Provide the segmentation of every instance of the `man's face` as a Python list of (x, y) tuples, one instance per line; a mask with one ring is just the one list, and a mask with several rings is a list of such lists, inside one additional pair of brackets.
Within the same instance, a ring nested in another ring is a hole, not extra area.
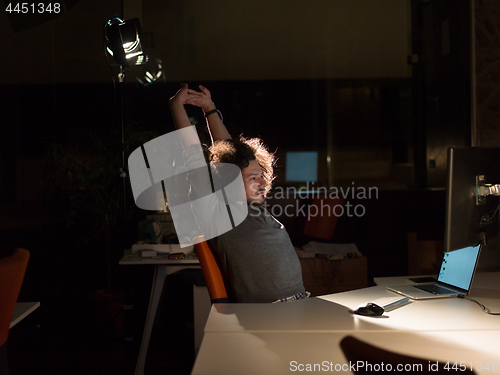
[(242, 175), (244, 183), (247, 200), (248, 203), (253, 203), (262, 204), (265, 199), (265, 189), (267, 185), (263, 178), (263, 172), (260, 166), (256, 160), (250, 160), (248, 166), (242, 170)]

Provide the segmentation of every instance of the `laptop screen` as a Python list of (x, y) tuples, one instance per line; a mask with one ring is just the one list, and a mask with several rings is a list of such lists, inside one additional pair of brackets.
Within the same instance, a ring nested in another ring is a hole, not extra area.
[(462, 249), (444, 253), (443, 259), (438, 278), (438, 281), (446, 283), (462, 289), (468, 290), (470, 286), (474, 272), (480, 249), (480, 245), (464, 248)]

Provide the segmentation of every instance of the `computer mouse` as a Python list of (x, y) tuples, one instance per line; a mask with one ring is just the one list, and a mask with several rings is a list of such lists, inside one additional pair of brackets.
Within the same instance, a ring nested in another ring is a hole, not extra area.
[(376, 304), (372, 303), (367, 303), (366, 306), (360, 307), (354, 311), (352, 312), (358, 315), (369, 316), (381, 316), (384, 312), (384, 308)]

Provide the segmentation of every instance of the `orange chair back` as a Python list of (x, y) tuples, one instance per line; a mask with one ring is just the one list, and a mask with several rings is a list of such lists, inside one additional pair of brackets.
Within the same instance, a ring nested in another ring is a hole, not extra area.
[(10, 324), (16, 303), (21, 289), (30, 255), (29, 251), (18, 247), (11, 256), (0, 259), (0, 346), (6, 343), (8, 336)]
[(203, 240), (203, 237), (196, 238), (199, 242), (195, 244), (195, 251), (198, 257), (210, 297), (212, 303), (224, 303), (231, 302), (233, 299), (232, 291), (229, 282), (226, 277), (219, 257), (215, 250), (209, 244), (207, 241)]
[(343, 206), (342, 208), (343, 198), (317, 197), (313, 201), (310, 207), (309, 215), (304, 227), (303, 233), (308, 236), (321, 239), (330, 240), (333, 238), (333, 234), (337, 223), (338, 217), (342, 214)]

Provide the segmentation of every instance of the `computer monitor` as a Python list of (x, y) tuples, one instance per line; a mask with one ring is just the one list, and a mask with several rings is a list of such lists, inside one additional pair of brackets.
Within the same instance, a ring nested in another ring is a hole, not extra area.
[(287, 182), (318, 182), (318, 151), (292, 151), (286, 153), (286, 170), (285, 177)]
[(448, 151), (445, 228), (444, 247), (445, 252), (456, 250), (486, 242), (498, 236), (498, 214), (499, 198), (495, 194), (495, 185), (500, 183), (500, 148), (470, 147), (450, 147)]

